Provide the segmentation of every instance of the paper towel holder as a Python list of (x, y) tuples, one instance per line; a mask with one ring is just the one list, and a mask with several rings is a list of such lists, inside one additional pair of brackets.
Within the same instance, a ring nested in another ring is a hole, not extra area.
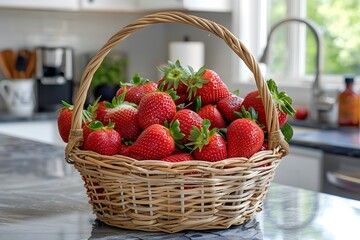
[(169, 60), (174, 62), (178, 59), (182, 64), (184, 66), (190, 66), (197, 70), (204, 66), (205, 58), (205, 56), (204, 43), (200, 41), (190, 41), (190, 39), (189, 35), (184, 35), (182, 41), (178, 41), (170, 42), (169, 45)]

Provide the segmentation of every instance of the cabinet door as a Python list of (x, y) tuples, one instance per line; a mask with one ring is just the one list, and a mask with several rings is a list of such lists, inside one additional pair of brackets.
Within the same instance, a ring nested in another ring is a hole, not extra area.
[(195, 1), (191, 0), (151, 0), (153, 1), (145, 0), (139, 0), (139, 8), (143, 10), (179, 10), (198, 11), (221, 12), (231, 12), (231, 0), (199, 0)]
[(55, 10), (78, 10), (79, 6), (79, 0), (0, 0), (0, 7), (9, 8), (13, 8), (32, 9), (36, 9)]
[(81, 2), (81, 10), (85, 10), (96, 11), (100, 10), (101, 11), (133, 11), (137, 10), (138, 4), (136, 0), (80, 0)]
[(290, 154), (284, 157), (277, 168), (275, 172), (274, 182), (280, 183), (286, 185), (302, 188), (314, 191), (320, 191), (322, 184), (322, 174), (323, 152), (320, 150), (307, 148), (305, 147), (292, 146)]

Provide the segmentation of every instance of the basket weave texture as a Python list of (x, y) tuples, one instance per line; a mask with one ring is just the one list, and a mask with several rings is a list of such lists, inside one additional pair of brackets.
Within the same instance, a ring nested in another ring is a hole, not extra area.
[[(257, 63), (243, 44), (226, 28), (209, 20), (179, 12), (161, 12), (148, 15), (128, 25), (118, 32), (114, 34), (89, 63), (84, 72), (74, 104), (72, 123), (72, 128), (65, 154), (67, 162), (74, 165), (81, 175), (84, 181), (89, 200), (98, 219), (110, 225), (122, 228), (149, 231), (177, 232), (188, 229), (200, 230), (213, 229), (224, 229), (234, 225), (238, 225), (253, 218), (257, 212), (261, 211), (262, 203), (282, 156), (288, 153), (290, 147), (283, 138), (279, 126), (277, 113), (273, 100), (264, 80)], [(113, 47), (136, 31), (156, 23), (181, 23), (190, 25), (209, 32), (222, 39), (243, 61), (252, 72), (264, 104), (267, 120), (269, 150), (261, 151), (249, 158), (238, 158), (226, 159), (218, 162), (194, 161), (171, 163), (155, 160), (140, 161), (120, 155), (110, 156), (101, 155), (94, 152), (81, 150), (82, 136), (81, 113), (93, 75), (103, 60)]]

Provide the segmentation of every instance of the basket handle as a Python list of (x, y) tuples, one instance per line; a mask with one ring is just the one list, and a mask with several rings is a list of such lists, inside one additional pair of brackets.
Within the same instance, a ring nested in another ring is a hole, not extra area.
[(225, 41), (225, 42), (243, 61), (253, 74), (258, 89), (263, 100), (265, 111), (267, 117), (266, 124), (269, 131), (268, 135), (269, 149), (274, 149), (280, 145), (283, 149), (284, 154), (289, 153), (289, 145), (285, 140), (279, 128), (278, 116), (277, 111), (270, 92), (262, 75), (259, 66), (253, 56), (243, 44), (226, 28), (212, 21), (180, 12), (175, 12), (169, 11), (150, 14), (126, 26), (121, 30), (113, 35), (108, 41), (91, 60), (84, 71), (81, 81), (80, 86), (75, 99), (69, 141), (66, 147), (66, 158), (68, 162), (72, 162), (69, 158), (73, 147), (82, 145), (82, 112), (88, 90), (93, 76), (103, 60), (113, 47), (136, 31), (151, 25), (159, 23), (184, 23), (212, 33)]

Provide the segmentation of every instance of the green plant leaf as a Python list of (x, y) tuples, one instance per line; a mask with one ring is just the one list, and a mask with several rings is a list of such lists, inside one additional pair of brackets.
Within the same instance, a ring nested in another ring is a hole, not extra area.
[(284, 123), (286, 124), (280, 129), (282, 133), (283, 134), (285, 139), (287, 142), (291, 140), (293, 136), (293, 132), (294, 134), (292, 126), (288, 123)]
[(92, 89), (94, 89), (99, 86), (102, 85), (109, 85), (114, 86), (126, 81), (126, 69), (128, 64), (128, 60), (126, 58), (117, 56), (107, 56), (103, 61), (95, 73), (94, 73), (91, 84)]

